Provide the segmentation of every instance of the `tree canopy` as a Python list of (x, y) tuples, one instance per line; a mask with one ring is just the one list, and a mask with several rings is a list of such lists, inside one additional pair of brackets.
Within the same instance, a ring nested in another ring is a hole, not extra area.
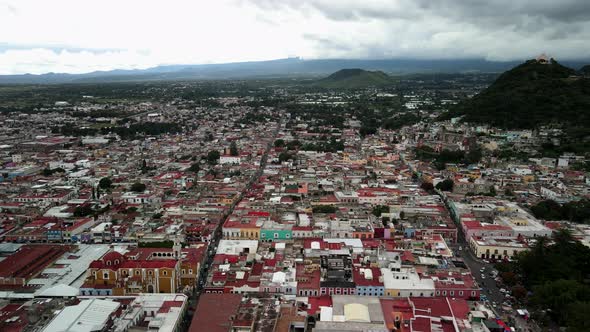
[(220, 158), (220, 154), (219, 151), (215, 150), (211, 150), (213, 151), (209, 151), (207, 155), (207, 161), (210, 165), (214, 165), (217, 164)]
[(443, 191), (452, 191), (454, 186), (454, 181), (450, 179), (446, 179), (442, 181), (438, 183), (437, 182), (436, 189)]
[(146, 185), (138, 182), (131, 185), (130, 190), (134, 192), (144, 192), (146, 189)]
[(560, 204), (552, 200), (544, 200), (532, 206), (531, 210), (534, 216), (540, 219), (547, 220), (567, 220), (579, 223), (590, 223), (590, 200), (586, 199), (584, 199), (577, 201), (572, 201), (564, 204)]
[(590, 248), (575, 240), (568, 230), (558, 230), (553, 237), (553, 243), (549, 244), (549, 239), (542, 237), (538, 239), (529, 252), (520, 253), (515, 263), (511, 265), (516, 272), (520, 272), (523, 284), (532, 294), (530, 301), (532, 305), (540, 309), (550, 309), (549, 314), (550, 318), (562, 325), (571, 325), (574, 331), (582, 325), (573, 319), (577, 314), (578, 310), (588, 308), (590, 301), (590, 286), (588, 282), (590, 275)]
[(112, 184), (112, 180), (110, 178), (106, 177), (104, 178), (102, 178), (99, 182), (99, 187), (103, 189), (107, 189), (111, 188)]
[(315, 213), (335, 213), (337, 210), (338, 209), (334, 206), (328, 205), (317, 205), (313, 207), (312, 210)]

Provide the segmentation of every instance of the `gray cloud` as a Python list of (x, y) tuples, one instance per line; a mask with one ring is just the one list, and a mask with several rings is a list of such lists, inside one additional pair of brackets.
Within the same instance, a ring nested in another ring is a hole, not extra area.
[[(579, 42), (590, 39), (590, 0), (501, 0), (485, 1), (463, 0), (367, 0), (363, 1), (345, 0), (332, 1), (328, 0), (246, 0), (273, 15), (277, 12), (298, 12), (307, 17), (314, 13), (342, 27), (343, 35), (320, 30), (303, 35), (315, 48), (320, 56), (330, 54), (356, 56), (360, 54), (370, 54), (376, 57), (405, 56), (430, 57), (474, 56), (494, 59), (509, 60), (527, 58), (539, 52), (547, 52), (563, 58), (584, 58), (590, 56), (590, 52)], [(366, 41), (371, 31), (383, 35), (380, 41)], [(373, 29), (367, 31), (361, 24), (373, 24)], [(361, 50), (363, 46), (371, 49)]]

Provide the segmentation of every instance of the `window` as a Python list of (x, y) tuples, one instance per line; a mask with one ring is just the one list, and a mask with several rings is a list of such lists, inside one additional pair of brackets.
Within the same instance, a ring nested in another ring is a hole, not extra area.
[(463, 291), (459, 291), (459, 296), (463, 296)]
[(166, 276), (167, 276), (168, 272), (169, 271), (163, 271), (163, 275)]
[(189, 274), (193, 274), (193, 270), (191, 269), (189, 269)]
[(148, 275), (151, 275), (149, 276), (153, 275), (153, 271), (149, 270), (151, 271), (148, 271)]
[(109, 279), (109, 273), (108, 272), (104, 272), (103, 275), (103, 279)]
[(446, 296), (447, 294), (447, 292), (445, 291), (443, 291), (443, 296)]
[(439, 296), (440, 295), (440, 291), (436, 291), (436, 295)]
[(279, 234), (278, 233), (274, 233), (274, 238), (277, 239), (279, 238)]
[(184, 268), (183, 270), (182, 268), (181, 273), (184, 274), (186, 273)]
[(286, 234), (285, 237), (286, 238), (290, 238), (290, 234)]
[(266, 238), (266, 233), (262, 233), (261, 236), (261, 238)]
[(138, 270), (136, 270), (135, 273), (136, 275), (140, 275), (140, 271)]
[(450, 296), (454, 296), (454, 291), (450, 291)]

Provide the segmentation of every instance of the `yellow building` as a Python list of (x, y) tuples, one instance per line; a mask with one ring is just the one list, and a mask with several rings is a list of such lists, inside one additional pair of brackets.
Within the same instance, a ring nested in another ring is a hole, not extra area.
[(89, 268), (86, 281), (81, 288), (81, 295), (121, 295), (143, 293), (173, 293), (196, 287), (202, 260), (206, 256), (207, 244), (201, 244), (195, 247), (181, 249), (178, 242), (173, 249), (167, 248), (138, 248), (128, 253), (124, 256), (117, 252), (109, 252), (99, 260), (92, 262)]
[(470, 248), (476, 257), (483, 259), (495, 259), (514, 258), (519, 253), (528, 250), (528, 246), (524, 243), (518, 241), (514, 238), (506, 238), (502, 237), (492, 238), (484, 238), (471, 237), (469, 244)]

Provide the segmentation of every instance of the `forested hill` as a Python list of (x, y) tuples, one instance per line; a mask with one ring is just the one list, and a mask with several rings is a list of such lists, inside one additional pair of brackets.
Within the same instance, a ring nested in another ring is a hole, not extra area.
[(543, 125), (554, 123), (562, 124), (568, 128), (590, 128), (590, 79), (580, 76), (576, 76), (576, 71), (560, 64), (553, 60), (545, 64), (530, 60), (502, 74), (494, 83), (477, 95), (460, 103), (443, 117), (446, 118), (464, 115), (463, 121), (478, 123), (483, 123), (504, 128), (533, 128)]
[(332, 88), (361, 88), (373, 86), (380, 86), (393, 83), (391, 77), (380, 71), (368, 71), (360, 69), (343, 69), (334, 73), (323, 79), (317, 81), (316, 84), (323, 87)]

